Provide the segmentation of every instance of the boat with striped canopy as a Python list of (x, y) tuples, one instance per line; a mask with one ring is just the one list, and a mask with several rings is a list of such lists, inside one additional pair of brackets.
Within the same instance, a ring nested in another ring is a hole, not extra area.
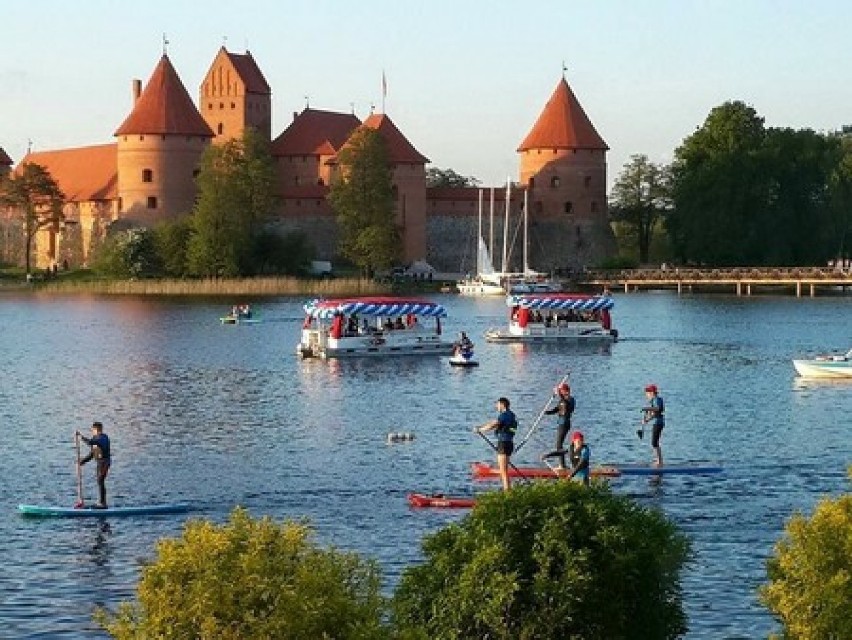
[(315, 299), (304, 305), (305, 317), (297, 353), (304, 357), (334, 358), (358, 356), (415, 355), (450, 355), (453, 351), (453, 341), (443, 336), (441, 320), (448, 315), (444, 306), (424, 299), (381, 296), (337, 299)]
[(593, 295), (578, 293), (530, 293), (506, 296), (509, 309), (509, 327), (489, 329), (484, 336), (489, 342), (502, 343), (525, 342), (568, 342), (598, 344), (608, 344), (617, 340), (618, 333), (612, 326), (610, 311), (615, 303), (609, 295)]

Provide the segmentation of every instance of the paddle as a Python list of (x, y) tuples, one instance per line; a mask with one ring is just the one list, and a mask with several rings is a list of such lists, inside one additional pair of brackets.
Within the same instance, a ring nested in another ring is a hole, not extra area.
[[(523, 473), (510, 459), (508, 463), (511, 468), (515, 470), (519, 478), (528, 481), (531, 479)], [(482, 439), (486, 441), (491, 448), (496, 452), (498, 451), (497, 447), (492, 443), (490, 439), (485, 436), (482, 432), (476, 430), (476, 432)]]
[(80, 433), (75, 431), (76, 468), (77, 486), (77, 494), (78, 500), (74, 508), (82, 508), (85, 506), (83, 497), (82, 474), (80, 448)]
[(570, 375), (570, 371), (561, 377), (562, 378), (551, 393), (551, 394), (527, 433), (515, 449), (515, 452), (519, 451), (526, 443), (537, 428), (549, 406), (557, 394), (556, 390), (562, 384), (566, 382)]

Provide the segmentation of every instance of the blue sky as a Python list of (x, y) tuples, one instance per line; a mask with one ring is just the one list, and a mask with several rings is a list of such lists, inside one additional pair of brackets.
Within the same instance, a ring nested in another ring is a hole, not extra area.
[(655, 161), (668, 161), (681, 140), (702, 123), (711, 108), (734, 98), (752, 105), (769, 125), (830, 131), (852, 122), (852, 2), (822, 0), (659, 1), (655, 0), (409, 1), (256, 0), (252, 3), (149, 0), (145, 2), (32, 0), (5, 4), (0, 15), (0, 89), (0, 145), (17, 162), (31, 140), (35, 151), (108, 142), (129, 111), (131, 78), (147, 80), (162, 52), (164, 32), (168, 37), (168, 53), (192, 98), (222, 42), (234, 52), (250, 49), (273, 89), (273, 135), (279, 134), (310, 98), (311, 107), (354, 112), (363, 119), (373, 103), (380, 111), (382, 70), (388, 79), (386, 111), (418, 149), (439, 166), (495, 184), (517, 176), (517, 146), (529, 130), (560, 78), (564, 59), (570, 85), (611, 150), (608, 157), (610, 184), (631, 154), (644, 153)]

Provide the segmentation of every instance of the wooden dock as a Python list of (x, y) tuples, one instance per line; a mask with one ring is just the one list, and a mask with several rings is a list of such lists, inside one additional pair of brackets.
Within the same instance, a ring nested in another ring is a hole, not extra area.
[(818, 290), (835, 290), (839, 288), (845, 293), (847, 287), (852, 288), (852, 270), (844, 270), (831, 267), (768, 267), (718, 268), (712, 269), (668, 267), (657, 269), (588, 270), (577, 279), (581, 284), (611, 290), (621, 289), (625, 292), (644, 290), (675, 289), (679, 295), (685, 292), (731, 290), (738, 296), (751, 296), (756, 289), (780, 289), (793, 292), (800, 298), (805, 291), (811, 297), (816, 296)]

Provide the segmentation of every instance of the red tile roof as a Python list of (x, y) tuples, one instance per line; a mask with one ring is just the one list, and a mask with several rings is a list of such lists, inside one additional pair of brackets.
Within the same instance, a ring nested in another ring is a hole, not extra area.
[(564, 78), (558, 84), (554, 92), (531, 130), (517, 150), (521, 152), (533, 149), (597, 149), (608, 150), (609, 148), (597, 132)]
[(108, 144), (51, 151), (35, 152), (28, 153), (21, 161), (16, 170), (26, 163), (34, 163), (45, 167), (56, 182), (69, 202), (78, 202), (96, 200), (111, 200), (117, 198), (117, 144)]
[(229, 52), (223, 48), (224, 52), (228, 57), (245, 85), (245, 89), (247, 93), (251, 93), (268, 95), (271, 94), (271, 89), (259, 67), (251, 55), (247, 50), (245, 54), (238, 54)]
[(116, 136), (142, 134), (168, 134), (213, 137), (213, 133), (196, 108), (170, 61), (167, 55), (163, 55), (130, 114), (115, 133)]
[(361, 123), (355, 115), (306, 108), (294, 118), (293, 122), (273, 141), (271, 151), (274, 156), (324, 155), (332, 155), (342, 146), (352, 133)]
[(377, 131), (385, 140), (390, 161), (395, 164), (406, 163), (427, 164), (430, 160), (417, 151), (386, 114), (371, 114), (364, 122), (362, 126), (371, 128)]
[(0, 147), (0, 165), (7, 166), (11, 166), (13, 163), (12, 159), (9, 157), (2, 147)]

